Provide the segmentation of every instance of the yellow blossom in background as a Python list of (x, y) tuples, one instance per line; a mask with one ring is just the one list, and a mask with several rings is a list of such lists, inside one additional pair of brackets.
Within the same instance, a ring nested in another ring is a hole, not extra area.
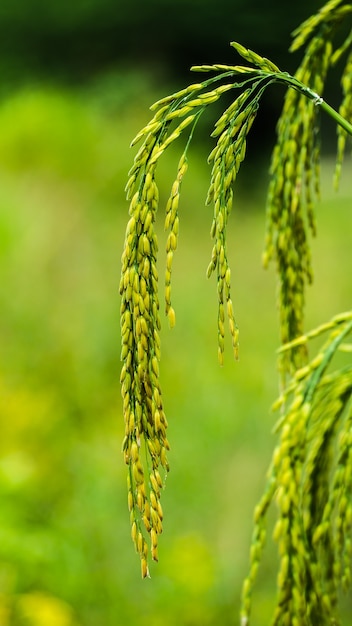
[(39, 591), (35, 591), (27, 594), (23, 594), (19, 597), (17, 602), (18, 608), (18, 613), (28, 626), (78, 626), (76, 621), (74, 620), (72, 608), (65, 602), (58, 598)]

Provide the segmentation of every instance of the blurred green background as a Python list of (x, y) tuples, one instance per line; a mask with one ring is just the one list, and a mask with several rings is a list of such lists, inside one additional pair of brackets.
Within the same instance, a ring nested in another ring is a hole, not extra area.
[[(206, 163), (210, 126), (195, 140), (180, 206), (181, 236), (175, 261), (173, 299), (178, 322), (171, 332), (163, 321), (161, 374), (169, 429), (171, 470), (164, 495), (165, 531), (160, 541), (160, 563), (152, 567), (152, 580), (143, 581), (130, 537), (126, 495), (126, 472), (121, 453), (123, 430), (119, 384), (119, 279), (121, 254), (128, 209), (123, 190), (134, 153), (128, 148), (131, 139), (149, 117), (148, 106), (159, 97), (184, 85), (191, 63), (234, 60), (227, 41), (237, 39), (286, 64), (289, 31), (319, 6), (318, 2), (295, 2), (296, 14), (287, 11), (291, 3), (227, 1), (207, 2), (132, 1), (124, 4), (112, 0), (68, 1), (13, 0), (0, 5), (0, 284), (1, 314), (0, 401), (2, 435), (0, 445), (0, 626), (213, 626), (220, 623), (237, 624), (241, 582), (247, 571), (253, 509), (264, 485), (264, 477), (274, 442), (270, 405), (277, 395), (275, 352), (278, 340), (274, 274), (260, 269), (268, 159), (281, 93), (266, 101), (248, 159), (241, 174), (229, 231), (235, 306), (241, 333), (241, 362), (233, 363), (229, 344), (224, 368), (218, 366), (216, 352), (216, 284), (204, 276), (211, 254), (211, 207), (204, 207), (209, 171)], [(312, 244), (316, 279), (308, 294), (308, 327), (350, 306), (350, 236), (352, 224), (348, 161), (339, 194), (331, 192), (333, 164), (327, 153), (323, 166), (323, 200), (318, 206), (318, 239)], [(275, 596), (275, 548), (269, 543), (255, 595), (254, 624), (268, 624)], [(165, 204), (179, 159), (176, 149), (160, 165), (161, 206)], [(160, 227), (160, 250), (164, 249), (163, 231)]]

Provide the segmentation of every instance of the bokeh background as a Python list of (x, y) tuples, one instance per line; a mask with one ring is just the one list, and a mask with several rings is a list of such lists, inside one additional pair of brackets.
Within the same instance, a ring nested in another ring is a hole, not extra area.
[[(283, 93), (279, 88), (266, 98), (249, 144), (249, 155), (240, 176), (229, 232), (235, 306), (241, 334), (240, 363), (233, 362), (229, 344), (223, 369), (218, 366), (216, 352), (216, 284), (204, 276), (211, 254), (211, 208), (204, 205), (209, 173), (206, 161), (211, 123), (202, 127), (194, 143), (180, 207), (181, 236), (175, 261), (173, 299), (178, 322), (172, 332), (163, 321), (161, 374), (169, 429), (171, 470), (164, 495), (165, 531), (160, 540), (160, 563), (152, 566), (150, 580), (142, 581), (130, 534), (126, 497), (126, 472), (121, 453), (123, 426), (119, 385), (119, 282), (121, 254), (128, 209), (123, 190), (134, 152), (129, 149), (130, 140), (149, 119), (149, 104), (195, 78), (188, 74), (191, 64), (234, 61), (236, 55), (227, 43), (236, 39), (293, 72), (301, 56), (287, 54), (290, 32), (321, 5), (319, 1), (230, 0), (148, 0), (74, 0), (6, 0), (0, 4), (0, 416), (0, 626), (208, 626), (237, 624), (241, 583), (247, 571), (253, 508), (261, 493), (274, 442), (270, 406), (278, 391), (275, 354), (278, 338), (274, 273), (261, 270), (265, 196), (269, 158)], [(334, 129), (324, 124), (323, 198), (318, 207), (318, 239), (312, 243), (316, 280), (308, 295), (307, 326), (317, 325), (350, 305), (350, 236), (352, 226), (349, 160), (338, 195), (332, 191)], [(276, 552), (269, 538), (254, 600), (254, 624), (268, 624), (275, 597)], [(160, 166), (161, 205), (166, 201), (179, 157), (175, 149)], [(332, 103), (339, 98), (339, 86), (333, 82), (329, 94)], [(160, 227), (160, 247), (163, 251), (163, 231)]]

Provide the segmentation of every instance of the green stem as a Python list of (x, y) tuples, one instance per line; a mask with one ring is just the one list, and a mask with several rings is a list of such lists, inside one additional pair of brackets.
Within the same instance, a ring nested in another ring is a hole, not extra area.
[(328, 104), (323, 100), (320, 100), (322, 101), (318, 103), (323, 110), (335, 120), (337, 124), (338, 124), (350, 135), (352, 135), (352, 125), (344, 118), (334, 109)]
[(316, 105), (321, 107), (328, 115), (350, 135), (352, 136), (352, 125), (343, 117), (332, 107), (318, 94), (295, 78), (289, 74), (285, 72), (279, 74), (280, 79), (305, 95), (310, 99), (314, 101)]

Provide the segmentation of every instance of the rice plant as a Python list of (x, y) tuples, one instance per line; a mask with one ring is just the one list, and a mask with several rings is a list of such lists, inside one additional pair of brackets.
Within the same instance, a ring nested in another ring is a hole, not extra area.
[[(159, 204), (156, 168), (166, 149), (182, 135), (186, 137), (165, 211), (166, 263), (164, 282), (164, 306), (171, 328), (176, 320), (172, 299), (172, 268), (179, 235), (178, 206), (182, 183), (188, 167), (187, 153), (198, 122), (204, 111), (226, 93), (234, 96), (211, 132), (215, 144), (207, 160), (212, 167), (206, 202), (214, 207), (211, 228), (213, 243), (207, 276), (216, 275), (218, 300), (217, 330), (219, 363), (223, 363), (226, 325), (231, 336), (235, 360), (239, 351), (239, 331), (234, 310), (226, 231), (234, 200), (233, 187), (245, 157), (247, 137), (258, 114), (263, 94), (276, 83), (286, 88), (282, 112), (277, 125), (277, 140), (272, 154), (266, 212), (264, 267), (274, 262), (278, 278), (278, 304), (281, 345), (279, 349), (278, 371), (281, 393), (273, 408), (279, 413), (276, 429), (278, 440), (268, 472), (266, 489), (255, 510), (249, 572), (243, 586), (241, 626), (250, 624), (252, 590), (265, 543), (267, 511), (275, 502), (278, 516), (273, 535), (278, 547), (277, 603), (272, 623), (276, 626), (339, 624), (338, 598), (340, 589), (347, 590), (351, 581), (352, 533), (352, 364), (348, 357), (351, 353), (352, 311), (338, 313), (329, 321), (308, 333), (304, 326), (306, 287), (312, 280), (311, 238), (316, 232), (314, 204), (320, 193), (320, 112), (329, 115), (337, 124), (337, 154), (334, 184), (338, 185), (347, 139), (352, 131), (352, 36), (339, 27), (351, 21), (352, 5), (340, 0), (331, 0), (294, 32), (291, 50), (304, 49), (303, 60), (293, 76), (269, 60), (235, 42), (231, 44), (244, 65), (202, 65), (191, 69), (205, 78), (152, 104), (153, 117), (131, 143), (141, 142), (126, 187), (130, 208), (122, 259), (121, 296), (122, 371), (121, 380), (125, 426), (123, 449), (128, 471), (128, 498), (132, 538), (141, 560), (142, 577), (149, 576), (148, 557), (158, 561), (158, 537), (162, 531), (163, 514), (160, 499), (168, 467), (167, 421), (163, 406), (159, 374), (160, 350), (160, 297), (157, 267), (158, 243), (155, 228)], [(327, 77), (341, 59), (345, 59), (341, 80), (343, 98), (338, 112), (322, 98)], [(316, 354), (311, 355), (308, 348), (312, 338), (324, 339)], [(338, 354), (347, 354), (342, 367)]]

